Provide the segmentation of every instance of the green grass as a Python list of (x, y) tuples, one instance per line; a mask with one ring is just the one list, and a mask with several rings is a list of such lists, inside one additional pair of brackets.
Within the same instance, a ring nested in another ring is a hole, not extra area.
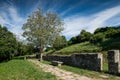
[(55, 76), (50, 74), (50, 73), (43, 72), (42, 69), (39, 68), (33, 64), (27, 61), (22, 60), (18, 59), (13, 59), (15, 60), (12, 60), (8, 62), (6, 62), (0, 63), (0, 80), (49, 80), (47, 79), (52, 80), (56, 80), (56, 77)]
[(51, 54), (55, 52), (55, 50), (51, 50), (44, 52), (44, 54)]
[[(103, 68), (103, 72), (98, 72), (89, 70), (81, 69), (79, 68), (66, 65), (63, 65), (59, 67), (59, 68), (69, 71), (82, 75), (92, 78), (100, 79), (107, 80), (115, 80), (119, 78), (116, 76), (110, 75), (106, 73), (108, 71), (108, 67), (106, 66), (109, 66), (105, 63), (104, 62)], [(51, 62), (45, 61), (44, 61), (42, 62), (45, 64), (49, 64), (50, 66)]]
[(43, 60), (42, 63), (47, 64), (49, 64), (50, 66), (51, 63), (52, 62)]
[(62, 49), (58, 51), (54, 52), (54, 54), (66, 55), (70, 55), (72, 53), (83, 53), (90, 52), (88, 53), (92, 52), (90, 53), (94, 52), (98, 52), (101, 51), (101, 47), (95, 46), (95, 45), (88, 42), (82, 42), (84, 43), (75, 44)]

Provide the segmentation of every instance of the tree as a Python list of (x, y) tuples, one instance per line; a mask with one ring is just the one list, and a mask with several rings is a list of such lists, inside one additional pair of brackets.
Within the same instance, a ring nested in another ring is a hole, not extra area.
[(101, 28), (97, 28), (94, 32), (94, 34), (101, 33), (103, 33), (107, 31), (110, 27), (105, 27)]
[(79, 43), (82, 42), (89, 41), (92, 35), (91, 33), (84, 30), (81, 31), (81, 32), (77, 37)]
[(106, 38), (112, 38), (117, 32), (117, 30), (113, 28), (110, 28), (105, 32)]
[(16, 52), (16, 48), (15, 50), (16, 46), (16, 39), (14, 35), (13, 34), (13, 33), (9, 32), (11, 31), (8, 31), (6, 27), (2, 27), (0, 24), (0, 61), (6, 60), (10, 60), (15, 54)]
[(23, 36), (27, 38), (27, 40), (35, 45), (35, 47), (38, 47), (40, 51), (40, 60), (42, 60), (42, 57), (43, 53), (42, 55), (44, 48), (48, 45), (50, 45), (55, 41), (56, 37), (60, 35), (60, 34), (63, 29), (61, 26), (63, 25), (63, 21), (61, 20), (57, 14), (49, 12), (46, 12), (46, 14), (43, 13), (42, 9), (38, 9), (38, 10), (34, 12), (30, 17), (29, 15), (27, 22), (23, 25), (22, 29), (24, 30)]
[(120, 31), (120, 27), (114, 26), (113, 27), (109, 26), (107, 27), (101, 28), (97, 28), (94, 33), (94, 34), (103, 33), (105, 36), (105, 38), (115, 38), (119, 37)]
[(68, 41), (68, 45), (70, 45), (78, 43), (77, 37), (73, 37)]
[(65, 37), (66, 36), (58, 36), (54, 42), (53, 44), (53, 48), (57, 49), (58, 50), (63, 48), (67, 46), (67, 41)]
[(91, 37), (90, 42), (95, 44), (101, 42), (105, 40), (105, 35), (102, 33), (98, 33), (96, 34), (95, 34)]
[(30, 44), (26, 44), (21, 41), (18, 41), (17, 44), (17, 49), (16, 47), (17, 52), (16, 56), (19, 56), (28, 54), (32, 54), (33, 52), (34, 47)]

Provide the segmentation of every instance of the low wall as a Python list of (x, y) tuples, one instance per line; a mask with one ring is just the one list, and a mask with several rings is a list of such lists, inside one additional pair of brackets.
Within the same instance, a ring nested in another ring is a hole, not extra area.
[(97, 54), (74, 54), (70, 56), (43, 56), (43, 59), (49, 61), (54, 61), (52, 60), (58, 61), (62, 61), (64, 64), (74, 66), (81, 68), (86, 69), (97, 71), (101, 71), (102, 69), (102, 62), (103, 58), (102, 60), (103, 57), (101, 53)]
[(102, 60), (102, 54), (98, 53), (100, 54), (76, 54), (72, 55), (72, 61), (73, 65), (78, 67), (81, 68), (92, 70), (99, 71), (103, 70), (102, 69), (102, 62), (103, 58)]
[(71, 65), (72, 64), (72, 60), (71, 56), (43, 56), (43, 59), (49, 61), (62, 61), (64, 63), (62, 64)]

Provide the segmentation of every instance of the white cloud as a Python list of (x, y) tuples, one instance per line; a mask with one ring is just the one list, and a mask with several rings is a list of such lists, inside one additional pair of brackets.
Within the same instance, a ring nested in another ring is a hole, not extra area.
[(60, 14), (60, 16), (64, 16), (64, 15), (76, 7), (77, 6), (72, 6), (65, 11)]
[(23, 20), (23, 18), (19, 16), (19, 15), (15, 7), (9, 7), (8, 10), (9, 10), (9, 14), (13, 21), (14, 22), (16, 23), (24, 21)]
[(76, 9), (74, 8), (79, 7), (79, 5), (83, 6), (81, 5), (85, 4), (86, 1), (81, 1), (79, 2), (78, 2), (72, 5), (64, 11), (61, 13), (60, 12), (60, 16), (64, 16), (66, 14), (70, 11)]
[(5, 22), (5, 21), (0, 15), (0, 24), (4, 24)]
[[(75, 16), (68, 17), (64, 19), (65, 23), (64, 28), (65, 26), (65, 30), (63, 31), (63, 35), (67, 36), (68, 38), (68, 36), (71, 37), (76, 35), (79, 34), (82, 29), (84, 29), (88, 31), (93, 33), (96, 28), (101, 27), (112, 25), (116, 25), (117, 24), (112, 24), (111, 22), (111, 24), (106, 21), (112, 18), (114, 22), (114, 19), (117, 19), (113, 17), (117, 16), (116, 15), (120, 14), (120, 6), (115, 6), (117, 7), (110, 8), (97, 13), (93, 14), (89, 16), (84, 17), (77, 15), (73, 15)], [(118, 20), (116, 21), (120, 21), (120, 18), (117, 18)], [(119, 22), (118, 23), (119, 25)]]
[[(1, 12), (0, 15), (0, 24), (3, 24), (1, 25), (6, 24), (4, 23), (9, 22), (8, 18), (6, 14), (7, 13)], [(7, 24), (11, 24), (9, 23), (7, 23)]]
[[(0, 13), (0, 23), (2, 26), (5, 26), (8, 27), (9, 30), (15, 34), (16, 34), (16, 36), (19, 36), (21, 40), (23, 37), (21, 36), (23, 32), (21, 28), (22, 28), (23, 23), (25, 23), (26, 19), (23, 18), (22, 17), (21, 18), (17, 10), (14, 6), (9, 6), (7, 9), (5, 8), (6, 11), (3, 10), (3, 11), (1, 11), (1, 13)], [(8, 11), (6, 12), (6, 11)]]

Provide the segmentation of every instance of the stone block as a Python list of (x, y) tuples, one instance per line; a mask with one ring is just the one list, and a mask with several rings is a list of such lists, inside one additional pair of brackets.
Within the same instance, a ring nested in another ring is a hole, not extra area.
[(119, 58), (119, 50), (109, 50), (108, 53), (108, 72), (112, 74), (118, 74), (120, 72), (120, 68), (118, 67), (120, 67)]

